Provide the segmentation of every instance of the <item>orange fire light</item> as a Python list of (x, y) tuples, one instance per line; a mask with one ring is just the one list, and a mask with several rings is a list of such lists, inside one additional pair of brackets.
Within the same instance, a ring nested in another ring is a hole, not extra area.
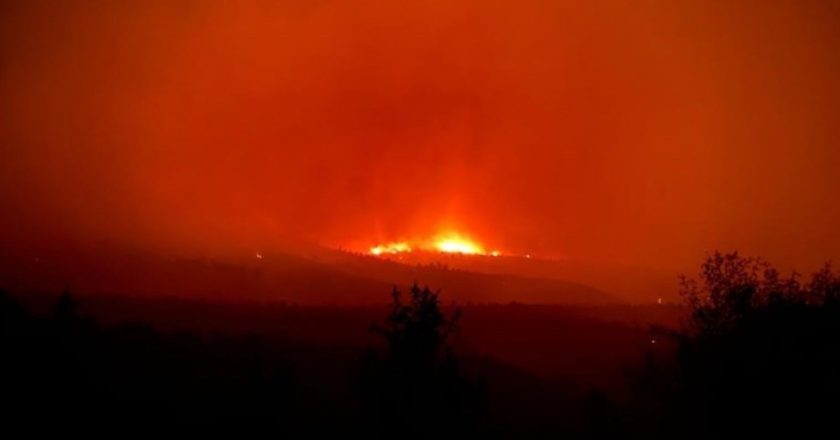
[(382, 245), (378, 245), (370, 248), (370, 253), (374, 255), (391, 254), (396, 254), (406, 252), (411, 252), (411, 247), (407, 243), (401, 242), (395, 242)]
[(434, 248), (440, 252), (445, 253), (470, 254), (485, 254), (485, 253), (482, 247), (471, 240), (456, 236), (452, 236), (437, 240), (434, 244)]
[(419, 249), (425, 251), (452, 254), (500, 256), (502, 254), (498, 250), (486, 251), (483, 246), (472, 239), (460, 234), (454, 233), (446, 233), (438, 235), (432, 239), (407, 242), (409, 241), (403, 241), (380, 244), (369, 248), (369, 253), (376, 256), (385, 255), (392, 255), (411, 252), (415, 249)]

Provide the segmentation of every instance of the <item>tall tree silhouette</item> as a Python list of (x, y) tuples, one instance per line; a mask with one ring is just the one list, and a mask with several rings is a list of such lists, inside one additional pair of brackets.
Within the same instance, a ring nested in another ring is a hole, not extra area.
[(475, 432), (484, 409), (481, 391), (464, 379), (453, 351), (447, 342), (462, 314), (457, 308), (448, 316), (441, 310), (438, 293), (414, 284), (406, 302), (398, 288), (393, 289), (391, 307), (384, 327), (374, 326), (373, 330), (382, 336), (385, 342), (385, 353), (367, 352), (362, 381), (362, 385), (368, 406), (375, 414), (386, 435), (414, 438), (453, 437)]

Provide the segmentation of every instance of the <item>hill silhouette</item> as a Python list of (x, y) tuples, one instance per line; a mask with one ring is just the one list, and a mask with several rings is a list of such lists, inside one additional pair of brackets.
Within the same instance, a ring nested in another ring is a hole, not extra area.
[(173, 297), (236, 301), (268, 301), (304, 304), (339, 305), (383, 304), (387, 302), (380, 294), (395, 285), (406, 287), (421, 279), (446, 290), (450, 301), (485, 303), (602, 304), (615, 301), (608, 294), (584, 285), (552, 279), (500, 274), (478, 273), (452, 269), (439, 265), (408, 265), (366, 256), (348, 254), (340, 260), (327, 260), (318, 255), (303, 256), (281, 253), (263, 253), (257, 256), (208, 259), (163, 257), (153, 253), (113, 248), (90, 248), (55, 251), (30, 258), (4, 257), (0, 269), (0, 277), (8, 288), (21, 291), (55, 292), (70, 284), (78, 294), (93, 295), (112, 294), (155, 297)]

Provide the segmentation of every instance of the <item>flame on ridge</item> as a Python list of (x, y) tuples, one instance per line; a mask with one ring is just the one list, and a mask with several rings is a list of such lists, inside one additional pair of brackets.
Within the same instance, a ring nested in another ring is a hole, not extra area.
[(414, 243), (403, 241), (380, 244), (369, 248), (369, 253), (376, 256), (387, 255), (392, 255), (411, 252), (415, 249), (431, 252), (435, 252), (451, 254), (476, 255), (487, 255), (497, 257), (503, 254), (497, 250), (488, 251), (480, 244), (470, 238), (460, 234), (454, 233), (439, 234), (433, 239), (424, 242)]

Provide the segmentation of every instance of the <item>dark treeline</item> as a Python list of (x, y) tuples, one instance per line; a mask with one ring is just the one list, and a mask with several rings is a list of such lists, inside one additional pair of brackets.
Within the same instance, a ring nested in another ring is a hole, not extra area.
[(257, 337), (202, 338), (188, 333), (163, 335), (146, 324), (132, 323), (104, 328), (92, 320), (79, 315), (76, 300), (66, 291), (59, 298), (48, 316), (33, 316), (4, 294), (0, 296), (0, 312), (2, 316), (2, 386), (6, 422), (24, 419), (47, 420), (79, 427), (91, 427), (110, 421), (140, 426), (144, 424), (179, 422), (205, 426), (215, 424), (219, 415), (234, 416), (250, 423), (271, 424), (287, 428), (291, 419), (289, 397), (294, 390), (284, 365), (288, 355)]
[(786, 434), (800, 438), (836, 436), (835, 417), (840, 409), (840, 280), (828, 264), (805, 281), (797, 272), (785, 277), (763, 260), (716, 252), (702, 264), (699, 278), (681, 278), (681, 293), (691, 313), (686, 325), (679, 329), (653, 328), (654, 336), (676, 341), (678, 351), (672, 356), (648, 359), (648, 363), (632, 376), (637, 394), (630, 413), (641, 428), (671, 438), (723, 438)]
[(76, 299), (68, 291), (59, 296), (49, 313), (34, 314), (9, 295), (0, 293), (0, 336), (3, 427), (24, 420), (64, 421), (62, 426), (86, 427), (105, 420), (131, 426), (152, 426), (175, 423), (196, 430), (230, 427), (240, 433), (300, 437), (361, 435), (372, 438), (715, 438), (785, 432), (800, 434), (833, 429), (833, 417), (840, 408), (840, 280), (827, 266), (806, 280), (795, 274), (785, 278), (765, 262), (732, 254), (714, 254), (703, 264), (699, 277), (682, 279), (682, 293), (690, 315), (681, 328), (653, 327), (650, 342), (667, 350), (651, 350), (643, 364), (626, 366), (627, 393), (595, 389), (574, 393), (496, 361), (467, 354), (452, 348), (452, 336), (469, 316), (441, 307), (437, 292), (415, 286), (407, 292), (393, 291), (390, 311), (371, 327), (380, 342), (366, 349), (294, 343), (263, 334), (204, 334), (188, 332), (163, 332), (143, 322), (103, 326), (81, 313)]

